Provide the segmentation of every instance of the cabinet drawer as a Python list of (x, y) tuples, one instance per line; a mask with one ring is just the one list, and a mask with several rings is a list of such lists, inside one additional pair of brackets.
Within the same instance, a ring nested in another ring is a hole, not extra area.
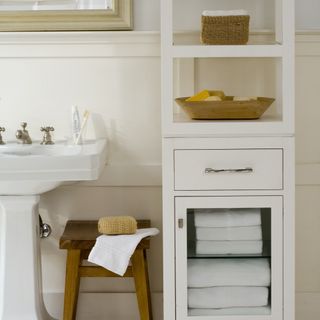
[(174, 150), (175, 190), (231, 190), (266, 189), (283, 189), (283, 153), (282, 149), (230, 149), (226, 150)]

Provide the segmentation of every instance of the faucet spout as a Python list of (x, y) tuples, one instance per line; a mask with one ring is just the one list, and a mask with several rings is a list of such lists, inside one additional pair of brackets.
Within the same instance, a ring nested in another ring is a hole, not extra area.
[(23, 144), (32, 144), (32, 141), (29, 135), (28, 130), (26, 130), (27, 123), (25, 122), (21, 122), (22, 130), (20, 129), (16, 131), (16, 138)]

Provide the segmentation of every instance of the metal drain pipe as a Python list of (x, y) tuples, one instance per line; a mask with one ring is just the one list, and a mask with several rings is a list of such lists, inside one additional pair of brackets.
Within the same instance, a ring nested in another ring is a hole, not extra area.
[(40, 238), (45, 238), (49, 237), (52, 231), (52, 229), (50, 225), (45, 223), (44, 224), (41, 216), (39, 213), (39, 232)]

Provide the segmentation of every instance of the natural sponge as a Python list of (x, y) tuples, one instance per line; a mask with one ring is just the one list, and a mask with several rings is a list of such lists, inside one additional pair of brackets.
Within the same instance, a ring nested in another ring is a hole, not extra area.
[(113, 235), (126, 234), (133, 234), (136, 232), (137, 226), (137, 222), (134, 217), (128, 216), (107, 216), (99, 219), (98, 224), (98, 231), (103, 234)]

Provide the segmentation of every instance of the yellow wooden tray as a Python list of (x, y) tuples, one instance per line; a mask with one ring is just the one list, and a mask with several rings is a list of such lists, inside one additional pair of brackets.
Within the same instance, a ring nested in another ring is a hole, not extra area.
[(258, 97), (257, 100), (237, 101), (233, 101), (233, 96), (225, 96), (222, 101), (185, 101), (190, 97), (184, 97), (176, 98), (175, 100), (184, 111), (188, 114), (190, 118), (197, 120), (209, 120), (232, 119), (237, 120), (254, 119), (258, 119), (276, 99), (264, 97)]

